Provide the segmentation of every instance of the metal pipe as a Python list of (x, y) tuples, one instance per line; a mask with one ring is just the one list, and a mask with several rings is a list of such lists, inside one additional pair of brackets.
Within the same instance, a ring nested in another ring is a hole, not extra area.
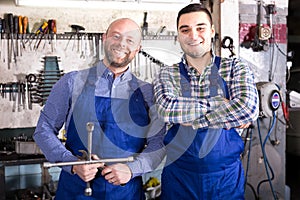
[(44, 162), (43, 165), (44, 168), (57, 167), (67, 166), (78, 165), (90, 164), (103, 163), (111, 163), (128, 162), (132, 162), (134, 161), (134, 157), (130, 156), (132, 157), (120, 158), (113, 158), (103, 159), (87, 161), (88, 160), (82, 160), (67, 162), (60, 162), (56, 163)]

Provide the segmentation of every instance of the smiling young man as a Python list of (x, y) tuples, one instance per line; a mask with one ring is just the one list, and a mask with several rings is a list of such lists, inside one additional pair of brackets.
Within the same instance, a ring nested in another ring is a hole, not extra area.
[[(92, 149), (93, 159), (103, 158), (126, 158), (130, 156), (134, 156), (134, 161), (127, 163), (113, 163), (66, 166), (62, 167), (55, 199), (60, 200), (74, 199), (137, 200), (145, 199), (141, 174), (154, 170), (161, 162), (164, 156), (163, 138), (165, 130), (164, 123), (158, 119), (153, 100), (153, 88), (151, 84), (139, 80), (130, 72), (129, 64), (140, 50), (141, 36), (141, 31), (139, 27), (132, 19), (122, 18), (111, 23), (103, 37), (105, 57), (94, 66), (87, 69), (67, 73), (55, 84), (47, 101), (41, 113), (34, 135), (34, 139), (50, 162), (65, 162), (78, 160), (78, 156), (82, 156), (81, 150), (87, 150), (88, 136), (86, 128), (87, 122), (94, 122), (94, 128), (92, 142)], [(67, 138), (64, 146), (57, 137), (59, 131), (65, 123), (66, 137)], [(89, 181), (92, 191), (92, 196), (85, 196), (84, 192), (87, 184)]]
[(177, 18), (178, 39), (184, 54), (181, 62), (172, 66), (166, 66), (162, 67), (158, 77), (154, 82), (154, 92), (159, 114), (169, 126), (164, 141), (166, 147), (167, 159), (162, 175), (162, 187), (161, 200), (183, 199), (212, 200), (231, 199), (237, 200), (244, 199), (244, 173), (240, 158), (244, 145), (242, 139), (235, 128), (247, 128), (258, 116), (258, 96), (253, 74), (250, 68), (239, 59), (217, 57), (212, 50), (212, 39), (216, 36), (210, 12), (202, 5), (197, 3), (188, 5), (179, 11)]

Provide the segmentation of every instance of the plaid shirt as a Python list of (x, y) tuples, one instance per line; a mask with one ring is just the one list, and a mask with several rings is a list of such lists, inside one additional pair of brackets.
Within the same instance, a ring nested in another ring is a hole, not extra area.
[(210, 83), (209, 76), (213, 62), (203, 70), (202, 74), (198, 73), (195, 68), (188, 66), (184, 57), (182, 61), (188, 73), (191, 93), (190, 97), (183, 96), (180, 81), (181, 78), (185, 78), (180, 74), (179, 64), (171, 66), (162, 66), (158, 78), (154, 80), (154, 91), (159, 113), (165, 122), (172, 123), (187, 124), (192, 125), (194, 129), (201, 128), (228, 128), (237, 127), (243, 124), (254, 121), (258, 117), (259, 109), (259, 101), (253, 73), (249, 67), (239, 59), (223, 58), (221, 60), (220, 67), (218, 71), (220, 76), (224, 79), (228, 87), (229, 99), (225, 99), (222, 90), (218, 89), (218, 95), (213, 97), (209, 92), (209, 85)]

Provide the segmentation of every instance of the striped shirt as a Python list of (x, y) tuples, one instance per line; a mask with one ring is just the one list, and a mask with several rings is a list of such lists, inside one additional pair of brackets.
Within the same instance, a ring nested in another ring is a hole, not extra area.
[(222, 90), (218, 89), (218, 96), (211, 96), (209, 92), (209, 86), (210, 82), (209, 77), (214, 62), (205, 68), (200, 75), (195, 68), (188, 66), (184, 57), (181, 62), (186, 69), (189, 78), (190, 90), (190, 96), (183, 96), (180, 81), (184, 77), (180, 75), (179, 63), (172, 66), (162, 66), (159, 75), (154, 81), (154, 91), (159, 113), (165, 122), (172, 124), (176, 123), (183, 124), (188, 124), (192, 125), (194, 129), (203, 128), (228, 128), (237, 127), (257, 119), (259, 112), (259, 100), (253, 73), (246, 63), (243, 63), (240, 59), (226, 58), (222, 58), (218, 72), (221, 78), (225, 80), (228, 89), (229, 99), (225, 99)]

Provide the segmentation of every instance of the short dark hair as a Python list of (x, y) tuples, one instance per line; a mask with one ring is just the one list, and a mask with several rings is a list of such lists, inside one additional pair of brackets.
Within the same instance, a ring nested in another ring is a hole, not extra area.
[(190, 4), (181, 9), (178, 13), (177, 18), (177, 29), (178, 27), (179, 20), (181, 16), (181, 15), (193, 12), (205, 12), (208, 16), (211, 24), (211, 26), (213, 22), (211, 13), (210, 12), (203, 4), (197, 3), (192, 3), (194, 4)]

